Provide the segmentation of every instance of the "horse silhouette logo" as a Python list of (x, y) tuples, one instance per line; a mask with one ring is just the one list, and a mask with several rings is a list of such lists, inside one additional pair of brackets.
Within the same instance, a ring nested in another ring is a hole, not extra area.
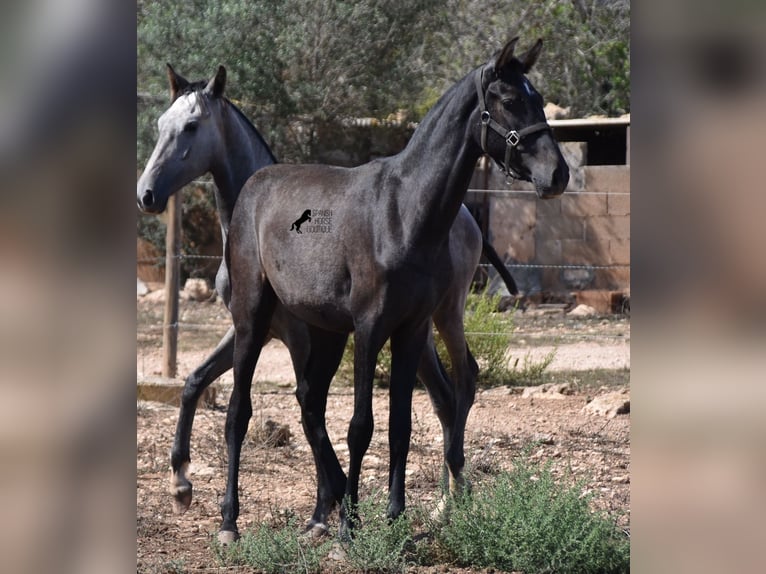
[(297, 233), (302, 234), (300, 228), (303, 223), (307, 221), (311, 221), (311, 210), (307, 208), (298, 219), (293, 222), (290, 231), (295, 230)]

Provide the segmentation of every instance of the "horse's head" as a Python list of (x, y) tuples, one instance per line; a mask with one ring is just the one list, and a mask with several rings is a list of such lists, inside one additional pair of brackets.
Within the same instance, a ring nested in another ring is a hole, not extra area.
[(226, 69), (220, 65), (215, 76), (208, 82), (189, 82), (175, 72), (172, 67), (167, 64), (172, 103), (158, 120), (159, 137), (149, 160), (137, 184), (137, 205), (143, 212), (158, 213), (164, 211), (169, 197), (194, 179), (210, 170), (215, 153), (222, 145), (222, 136), (217, 111), (217, 102), (222, 99), (226, 78)]
[(518, 38), (514, 38), (484, 66), (477, 71), (476, 84), (479, 99), (478, 122), (473, 123), (476, 142), (511, 176), (534, 183), (538, 197), (547, 198), (562, 194), (568, 184), (569, 169), (546, 121), (543, 108), (543, 99), (527, 79), (526, 74), (536, 62), (542, 47), (542, 40), (538, 40), (527, 52), (518, 57), (513, 54)]

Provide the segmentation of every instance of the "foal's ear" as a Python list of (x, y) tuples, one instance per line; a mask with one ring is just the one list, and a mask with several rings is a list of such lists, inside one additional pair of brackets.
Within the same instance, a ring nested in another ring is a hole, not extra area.
[(511, 39), (502, 49), (499, 56), (495, 59), (494, 68), (495, 72), (499, 72), (512, 60), (516, 44), (520, 38), (518, 36)]
[(518, 59), (522, 62), (523, 70), (524, 74), (528, 73), (530, 69), (534, 66), (539, 56), (542, 49), (543, 44), (542, 39), (538, 39), (534, 45)]
[(210, 80), (205, 89), (205, 91), (212, 95), (214, 97), (221, 97), (224, 91), (226, 80), (226, 70), (224, 66), (220, 65), (215, 76)]
[(179, 96), (188, 86), (189, 82), (181, 76), (177, 74), (169, 63), (166, 63), (168, 77), (169, 81), (171, 97), (171, 101), (175, 101)]

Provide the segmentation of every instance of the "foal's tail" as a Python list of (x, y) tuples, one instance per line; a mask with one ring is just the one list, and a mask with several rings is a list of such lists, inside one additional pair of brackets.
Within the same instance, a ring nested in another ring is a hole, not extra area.
[(482, 238), (482, 247), (484, 255), (487, 259), (497, 271), (503, 280), (508, 290), (511, 295), (518, 295), (518, 288), (513, 278), (505, 265), (491, 244), (484, 238)]

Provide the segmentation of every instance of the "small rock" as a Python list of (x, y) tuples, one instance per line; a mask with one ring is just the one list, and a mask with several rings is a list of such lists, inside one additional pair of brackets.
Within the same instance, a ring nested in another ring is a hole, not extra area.
[(627, 389), (616, 391), (601, 395), (595, 398), (587, 404), (582, 409), (584, 413), (612, 418), (620, 414), (626, 414), (630, 413), (630, 398)]
[(150, 292), (147, 286), (141, 279), (137, 278), (137, 296), (143, 296)]
[(185, 299), (201, 302), (209, 299), (213, 293), (211, 288), (208, 285), (206, 280), (198, 278), (188, 278), (185, 283), (182, 294)]
[(617, 476), (612, 478), (611, 480), (613, 483), (622, 484), (626, 484), (630, 483), (630, 475), (625, 475), (623, 476)]
[(567, 314), (570, 316), (583, 317), (593, 316), (597, 314), (596, 309), (590, 306), (583, 304), (579, 304)]
[(540, 398), (563, 399), (565, 395), (570, 395), (574, 392), (570, 383), (549, 383), (537, 386), (524, 388), (522, 394), (522, 398)]
[(535, 442), (545, 445), (554, 445), (554, 439), (552, 435), (545, 433), (535, 433), (532, 438), (534, 443)]

